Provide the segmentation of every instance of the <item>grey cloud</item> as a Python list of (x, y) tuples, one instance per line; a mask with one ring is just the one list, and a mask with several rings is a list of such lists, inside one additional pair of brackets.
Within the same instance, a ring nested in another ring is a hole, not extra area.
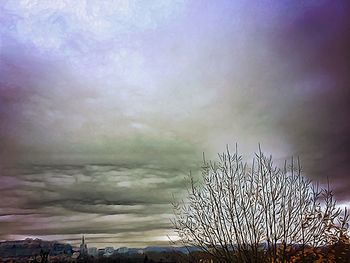
[[(34, 5), (27, 23), (17, 24), (19, 17), (11, 16), (12, 12), (21, 14), (24, 10), (7, 1), (0, 6), (4, 14), (5, 27), (0, 28), (3, 38), (1, 55), (0, 82), (0, 181), (1, 215), (14, 215), (13, 222), (0, 230), (3, 236), (15, 229), (19, 234), (44, 234), (44, 230), (19, 227), (27, 217), (40, 221), (48, 218), (56, 224), (65, 218), (84, 215), (90, 220), (107, 216), (135, 218), (169, 214), (173, 194), (179, 198), (184, 192), (183, 178), (191, 170), (198, 172), (203, 150), (210, 160), (228, 144), (237, 142), (243, 154), (252, 154), (260, 141), (264, 150), (279, 160), (299, 154), (307, 177), (322, 181), (328, 176), (336, 188), (337, 197), (348, 199), (349, 141), (349, 51), (349, 4), (344, 2), (318, 1), (284, 4), (244, 4), (239, 1), (209, 1), (205, 4), (190, 2), (183, 14), (167, 24), (159, 23), (159, 12), (146, 26), (148, 32), (142, 32), (141, 22), (133, 34), (126, 34), (127, 23), (113, 29), (100, 32), (94, 27), (95, 23), (83, 23), (74, 15), (77, 7), (66, 5), (72, 14), (70, 18), (53, 10), (36, 14), (38, 6)], [(95, 233), (99, 231), (118, 230), (112, 223), (98, 222), (93, 225), (87, 221), (82, 230)], [(78, 233), (76, 221), (65, 228), (63, 224), (59, 229), (68, 237), (71, 232)], [(143, 222), (131, 222), (129, 230), (142, 228)], [(102, 20), (109, 8), (99, 9)], [(58, 41), (42, 41), (48, 34)], [(145, 19), (142, 8), (138, 10), (141, 20)], [(74, 28), (83, 32), (62, 32)], [(48, 233), (60, 233), (51, 229), (47, 226)], [(144, 13), (149, 14), (148, 6)]]
[(330, 0), (325, 2), (295, 16), (292, 22), (283, 24), (277, 34), (280, 40), (270, 44), (281, 58), (286, 60), (296, 69), (295, 76), (290, 79), (296, 88), (293, 104), (285, 109), (279, 117), (276, 127), (284, 134), (291, 147), (293, 153), (300, 156), (307, 176), (324, 183), (329, 179), (335, 191), (336, 196), (340, 199), (345, 200), (349, 199), (349, 193), (345, 189), (350, 187), (350, 182), (348, 172), (350, 168), (350, 141), (349, 137), (350, 131), (349, 119), (350, 109), (350, 80), (349, 76), (350, 62), (349, 52), (350, 38), (349, 30), (350, 20), (348, 14), (350, 10), (350, 5), (346, 2), (340, 2), (334, 6)]
[(5, 191), (0, 196), (14, 194), (12, 202), (18, 202), (16, 210), (3, 208), (3, 216), (12, 215), (12, 223), (8, 223), (8, 227), (1, 229), (1, 236), (5, 238), (10, 228), (13, 235), (32, 235), (37, 236), (64, 235), (67, 239), (71, 235), (84, 233), (94, 235), (100, 233), (110, 233), (122, 235), (126, 241), (130, 232), (158, 231), (164, 234), (171, 228), (170, 220), (172, 213), (171, 203), (173, 196), (180, 197), (184, 187), (184, 174), (176, 169), (165, 169), (156, 165), (134, 166), (130, 164), (126, 166), (109, 164), (105, 165), (25, 165), (21, 166), (15, 178), (19, 183), (18, 189)]

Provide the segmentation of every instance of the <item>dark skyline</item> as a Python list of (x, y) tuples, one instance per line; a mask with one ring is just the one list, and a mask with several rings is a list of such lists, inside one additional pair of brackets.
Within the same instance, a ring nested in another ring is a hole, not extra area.
[(150, 2), (127, 0), (105, 2), (95, 1), (34, 1), (6, 0), (0, 2), (0, 201), (0, 240), (38, 237), (79, 243), (82, 233), (86, 236), (89, 243), (98, 246), (140, 246), (168, 244), (167, 234), (173, 236), (170, 220), (172, 195), (180, 199), (185, 193), (184, 178), (190, 170), (198, 171), (204, 151), (209, 159), (236, 142), (248, 162), (260, 142), (264, 151), (279, 160), (299, 155), (307, 177), (325, 184), (328, 176), (340, 204), (349, 205), (350, 135), (350, 51), (350, 7), (348, 1), (225, 1), (154, 1)]

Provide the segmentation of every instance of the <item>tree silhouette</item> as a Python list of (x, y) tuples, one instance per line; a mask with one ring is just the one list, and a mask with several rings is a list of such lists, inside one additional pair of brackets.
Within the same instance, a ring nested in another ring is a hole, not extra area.
[(43, 251), (45, 250), (41, 250), (40, 253), (40, 257), (41, 261), (39, 262), (46, 263), (48, 262), (48, 258), (50, 251), (51, 250)]
[(190, 175), (190, 186), (188, 190), (188, 198), (179, 203), (174, 203), (175, 218), (173, 224), (183, 244), (197, 246), (221, 262), (261, 262), (265, 259), (270, 262), (286, 262), (291, 260), (291, 248), (297, 248), (301, 255), (301, 262), (305, 261), (305, 248), (336, 244), (344, 235), (348, 235), (348, 224), (349, 218), (346, 208), (343, 212), (337, 207), (333, 193), (328, 186), (323, 188), (303, 176), (299, 159), (284, 162), (281, 168), (275, 165), (271, 156), (266, 157), (260, 149), (249, 166), (238, 153), (236, 145), (236, 153), (231, 153), (228, 148), (224, 153), (218, 155), (218, 161), (214, 162), (204, 160), (202, 168), (202, 183), (197, 183)]

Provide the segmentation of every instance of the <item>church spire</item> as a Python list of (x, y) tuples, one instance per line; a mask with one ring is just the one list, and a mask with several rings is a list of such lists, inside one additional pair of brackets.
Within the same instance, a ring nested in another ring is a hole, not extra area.
[(85, 242), (85, 237), (83, 234), (82, 239), (82, 243), (80, 245), (80, 253), (83, 257), (84, 256), (88, 254), (87, 244)]

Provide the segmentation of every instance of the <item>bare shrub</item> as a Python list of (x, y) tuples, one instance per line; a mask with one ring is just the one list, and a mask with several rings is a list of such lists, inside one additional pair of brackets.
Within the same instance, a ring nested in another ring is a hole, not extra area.
[(303, 176), (299, 159), (287, 161), (280, 167), (274, 164), (271, 156), (267, 157), (262, 152), (259, 145), (259, 149), (249, 166), (236, 151), (232, 154), (227, 147), (226, 152), (219, 154), (216, 162), (204, 160), (202, 168), (202, 179), (199, 184), (190, 175), (190, 186), (188, 190), (188, 198), (179, 203), (174, 203), (175, 219), (173, 223), (181, 241), (187, 245), (197, 246), (221, 262), (261, 262), (265, 260), (271, 262), (288, 262), (290, 258), (290, 249), (297, 247), (301, 252), (303, 262), (305, 249), (309, 247), (317, 247), (336, 244), (344, 235), (348, 235), (348, 223), (349, 217), (346, 210), (342, 212), (337, 206), (333, 193), (329, 186), (321, 187)]

